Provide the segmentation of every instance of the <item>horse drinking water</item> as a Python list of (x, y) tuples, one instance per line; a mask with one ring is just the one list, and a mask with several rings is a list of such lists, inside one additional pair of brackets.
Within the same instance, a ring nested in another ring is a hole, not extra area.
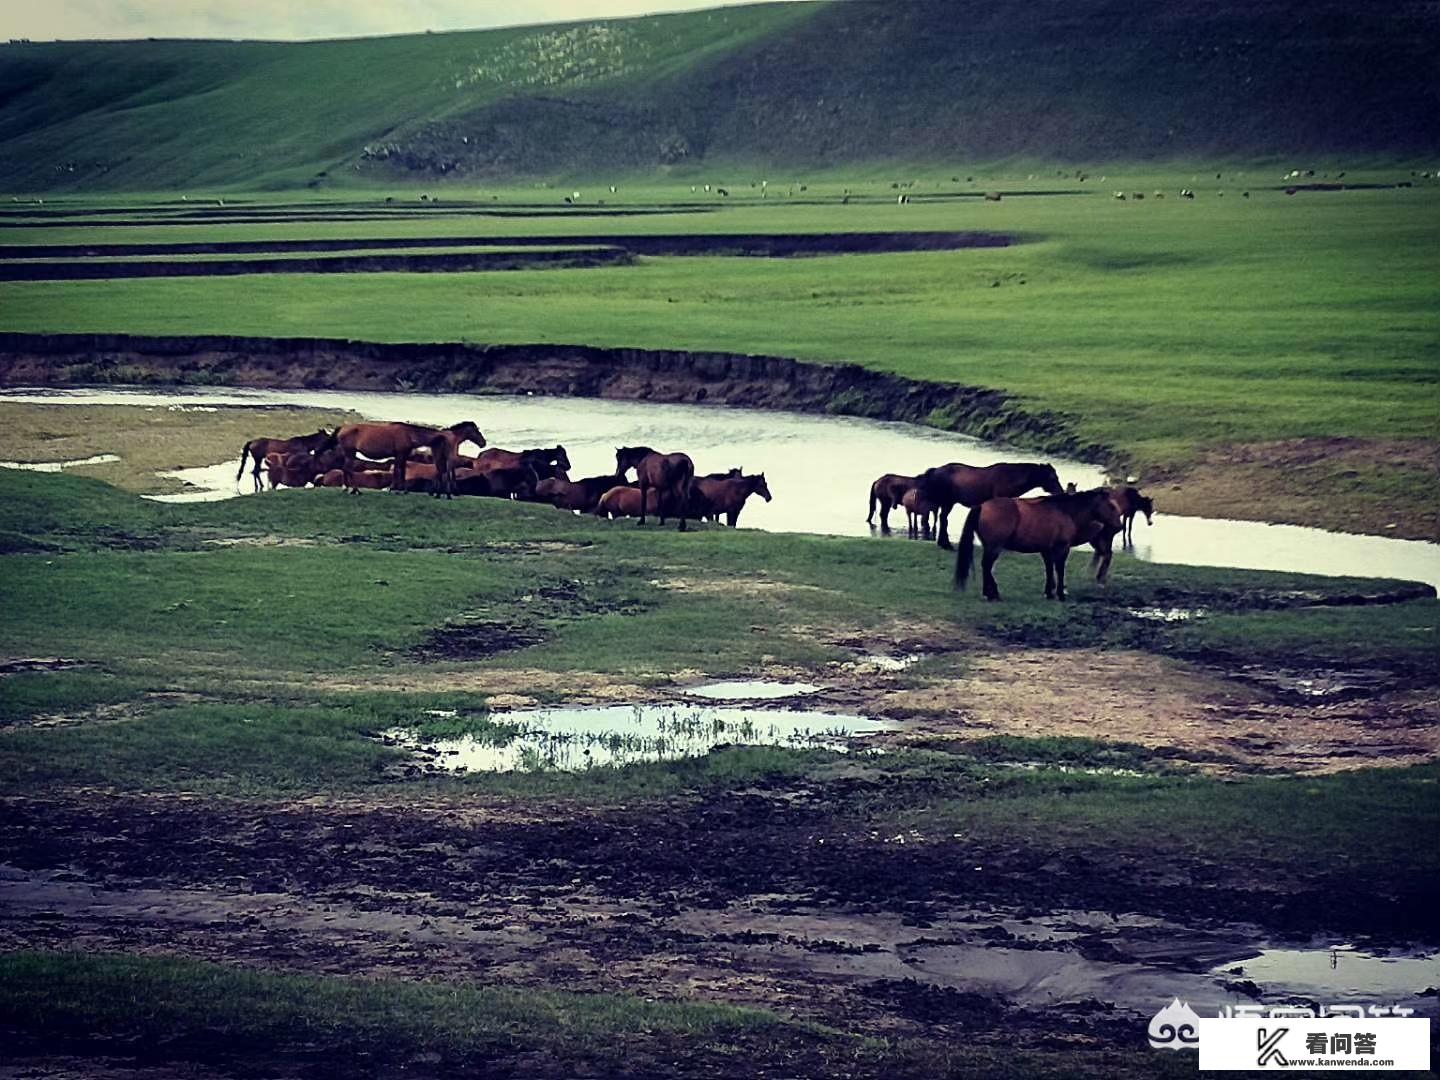
[(1108, 550), (1109, 539), (1120, 529), (1120, 517), (1105, 488), (1083, 492), (1030, 499), (1000, 498), (988, 500), (969, 510), (958, 546), (954, 581), (957, 588), (965, 588), (972, 568), (974, 539), (979, 536), (984, 548), (982, 560), (984, 598), (996, 601), (1000, 599), (992, 568), (1004, 550), (1041, 554), (1046, 567), (1046, 597), (1065, 600), (1065, 566), (1071, 548), (1096, 540)]

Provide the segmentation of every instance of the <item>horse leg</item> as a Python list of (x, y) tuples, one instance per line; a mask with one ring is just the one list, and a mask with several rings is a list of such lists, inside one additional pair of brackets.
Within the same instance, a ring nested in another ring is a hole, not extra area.
[(640, 504), (640, 515), (636, 526), (641, 526), (645, 525), (648, 494), (648, 488), (643, 473), (639, 476)]
[(997, 601), (1001, 599), (996, 581), (993, 574), (993, 568), (1003, 549), (999, 547), (992, 549), (986, 545), (982, 558), (983, 594), (986, 600)]
[(1055, 570), (1053, 557), (1051, 553), (1047, 551), (1041, 553), (1046, 572), (1046, 581), (1045, 594), (1047, 599), (1053, 599), (1055, 594)]
[[(937, 543), (940, 548), (950, 550), (953, 546), (948, 535), (948, 521), (951, 510), (954, 504), (943, 504), (939, 509), (939, 518)], [(997, 595), (993, 598), (998, 600), (998, 590)]]
[(1102, 584), (1107, 584), (1108, 574), (1113, 556), (1113, 535), (1104, 539), (1103, 543), (1098, 541), (1092, 560), (1092, 567), (1095, 571), (1095, 579)]
[(1069, 546), (1063, 544), (1056, 547), (1051, 556), (1054, 562), (1057, 582), (1056, 600), (1062, 601), (1066, 600), (1065, 581), (1066, 564), (1070, 550)]
[(881, 531), (883, 535), (891, 535), (891, 528), (888, 520), (893, 504), (888, 494), (882, 492), (879, 498)]
[(729, 527), (733, 528), (737, 526), (740, 510), (729, 511), (726, 516), (726, 523)]

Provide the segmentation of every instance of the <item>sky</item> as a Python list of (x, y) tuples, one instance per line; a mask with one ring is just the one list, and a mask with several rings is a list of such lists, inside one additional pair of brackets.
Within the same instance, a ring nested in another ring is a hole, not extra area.
[(251, 38), (295, 40), (467, 29), (626, 16), (727, 6), (726, 0), (0, 0), (0, 40), (25, 37), (33, 40), (166, 37)]

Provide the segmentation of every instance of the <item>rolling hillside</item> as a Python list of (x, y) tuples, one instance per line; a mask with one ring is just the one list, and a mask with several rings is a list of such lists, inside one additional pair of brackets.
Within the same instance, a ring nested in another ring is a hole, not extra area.
[(0, 50), (0, 190), (298, 186), (360, 180), (466, 180), (686, 169), (717, 163), (834, 169), (883, 160), (942, 164), (1022, 157), (1059, 163), (1198, 157), (1349, 156), (1402, 159), (1440, 151), (1440, 5), (1428, 0), (1369, 5), (1319, 0), (1160, 0), (1141, 6), (1115, 0), (853, 0), (844, 3), (768, 4), (677, 15), (489, 31), (304, 43), (165, 41), (10, 44)]

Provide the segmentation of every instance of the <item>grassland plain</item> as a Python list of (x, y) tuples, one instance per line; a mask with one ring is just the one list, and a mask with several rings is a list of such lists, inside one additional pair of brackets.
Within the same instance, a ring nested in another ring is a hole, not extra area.
[[(889, 185), (871, 179), (866, 204), (837, 206), (830, 180), (805, 205), (782, 205), (748, 188), (723, 210), (609, 219), (558, 215), (526, 218), (404, 215), (402, 220), (139, 225), (133, 228), (2, 228), (0, 243), (98, 243), (340, 238), (467, 236), (470, 243), (503, 243), (506, 236), (924, 229), (988, 230), (1015, 237), (1013, 246), (954, 252), (777, 259), (647, 257), (624, 267), (479, 274), (280, 275), (73, 282), (11, 282), (0, 285), (0, 328), (17, 331), (324, 336), (364, 340), (559, 343), (780, 354), (814, 362), (848, 361), (909, 377), (1001, 389), (1031, 410), (1059, 415), (1087, 442), (1112, 448), (1115, 465), (1169, 484), (1168, 509), (1355, 527), (1354, 506), (1363, 507), (1361, 528), (1384, 531), (1390, 505), (1405, 506), (1405, 535), (1434, 538), (1439, 319), (1436, 190), (1421, 188), (1304, 193), (1292, 198), (1274, 189), (1271, 169), (1264, 189), (1232, 174), (1205, 184), (1194, 202), (1173, 197), (1201, 173), (1197, 168), (1163, 175), (1120, 169), (1104, 185), (1171, 192), (1171, 199), (1119, 202), (1099, 194), (911, 203), (879, 203)], [(686, 191), (649, 189), (625, 196), (653, 209), (674, 209)], [(534, 198), (512, 188), (506, 199)]]
[[(1065, 927), (1067, 962), (1193, 976), (1196, 933), (1219, 955), (1255, 939), (1303, 941), (1318, 933), (1393, 948), (1424, 938), (1440, 869), (1422, 837), (1440, 825), (1434, 762), (1436, 600), (1400, 598), (1392, 584), (1119, 562), (1108, 591), (1079, 583), (1065, 612), (1034, 598), (1034, 566), (1001, 563), (1004, 606), (956, 595), (934, 546), (708, 529), (684, 535), (505, 503), (294, 492), (215, 504), (156, 505), (90, 478), (0, 471), (0, 656), (0, 863), (5, 865), (0, 1024), (21, 1065), (117, 1076), (139, 1064), (195, 1077), (270, 1070), (315, 1077), (355, 1069), (428, 1077), (471, 1066), (511, 1073), (878, 1075), (1156, 1075), (1134, 1006), (1089, 1002), (1041, 1010), (1022, 995), (963, 991), (925, 974), (926, 950), (977, 946), (1010, 952), (1015, 926)], [(704, 675), (801, 676), (825, 687), (813, 704), (897, 719), (879, 757), (760, 746), (583, 773), (445, 774), (377, 736), (396, 727), (503, 742), (515, 733), (503, 710), (536, 702), (671, 701)], [(1318, 702), (1284, 681), (1341, 670), (1350, 692)], [(1205, 606), (1215, 615), (1183, 624), (1146, 623), (1129, 610)], [(923, 648), (932, 655), (904, 672), (875, 671), (863, 657)], [(1133, 912), (1163, 928), (1138, 933), (1079, 912)], [(1154, 968), (1155, 935), (1176, 934), (1174, 966)]]

